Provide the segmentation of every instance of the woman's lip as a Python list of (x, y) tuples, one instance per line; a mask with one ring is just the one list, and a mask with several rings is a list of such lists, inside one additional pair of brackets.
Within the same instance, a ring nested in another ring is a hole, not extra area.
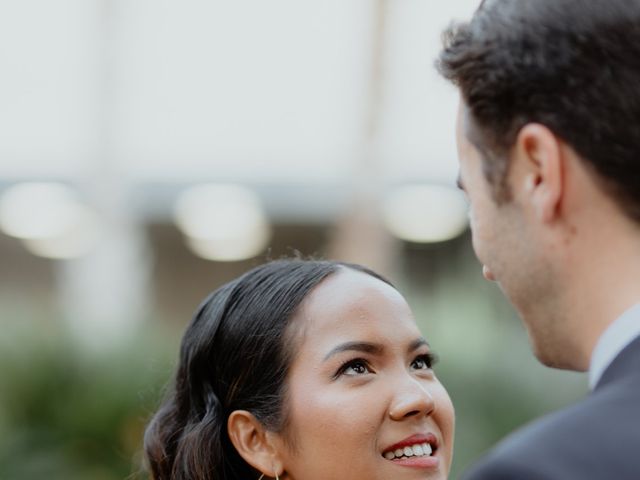
[(435, 455), (430, 456), (412, 457), (391, 460), (391, 462), (397, 465), (406, 467), (426, 469), (437, 469), (440, 465), (440, 457)]
[(386, 452), (410, 446), (426, 443), (430, 444), (435, 451), (438, 446), (438, 442), (436, 436), (431, 433), (426, 434), (416, 434), (409, 437), (384, 449), (382, 453), (386, 453)]

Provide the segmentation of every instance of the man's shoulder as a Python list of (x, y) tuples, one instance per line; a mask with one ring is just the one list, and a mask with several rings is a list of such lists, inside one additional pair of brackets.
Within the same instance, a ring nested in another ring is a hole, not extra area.
[(509, 436), (471, 470), (463, 479), (474, 480), (487, 479), (496, 480), (517, 478), (521, 480), (568, 479), (574, 478), (636, 480), (640, 477), (640, 456), (637, 452), (640, 444), (640, 382), (634, 381), (622, 382), (592, 394), (576, 404), (537, 420)]

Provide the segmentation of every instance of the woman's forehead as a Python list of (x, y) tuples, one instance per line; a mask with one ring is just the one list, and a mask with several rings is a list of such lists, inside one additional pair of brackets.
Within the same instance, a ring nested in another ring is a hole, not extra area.
[(412, 341), (420, 335), (410, 308), (400, 293), (387, 283), (365, 273), (345, 268), (327, 278), (310, 293), (301, 306), (295, 323), (302, 334), (300, 348), (310, 343), (315, 348), (326, 348), (331, 344), (342, 341), (361, 341), (390, 340), (400, 338)]

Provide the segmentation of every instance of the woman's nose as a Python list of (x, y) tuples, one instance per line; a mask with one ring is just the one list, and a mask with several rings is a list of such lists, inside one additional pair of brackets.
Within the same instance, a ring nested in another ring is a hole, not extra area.
[(389, 410), (389, 415), (392, 420), (399, 421), (412, 416), (430, 415), (435, 410), (435, 402), (427, 387), (413, 377), (402, 385), (398, 385), (394, 395), (392, 403)]

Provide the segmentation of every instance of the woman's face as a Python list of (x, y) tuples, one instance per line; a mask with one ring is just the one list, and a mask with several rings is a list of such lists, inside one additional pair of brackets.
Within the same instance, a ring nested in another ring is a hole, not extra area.
[(295, 322), (300, 325), (299, 348), (292, 363), (288, 381), (288, 422), (280, 449), (286, 478), (304, 480), (446, 479), (451, 462), (454, 430), (454, 410), (448, 395), (431, 368), (430, 348), (420, 334), (407, 303), (394, 288), (366, 274), (344, 268), (322, 282), (305, 300)]

